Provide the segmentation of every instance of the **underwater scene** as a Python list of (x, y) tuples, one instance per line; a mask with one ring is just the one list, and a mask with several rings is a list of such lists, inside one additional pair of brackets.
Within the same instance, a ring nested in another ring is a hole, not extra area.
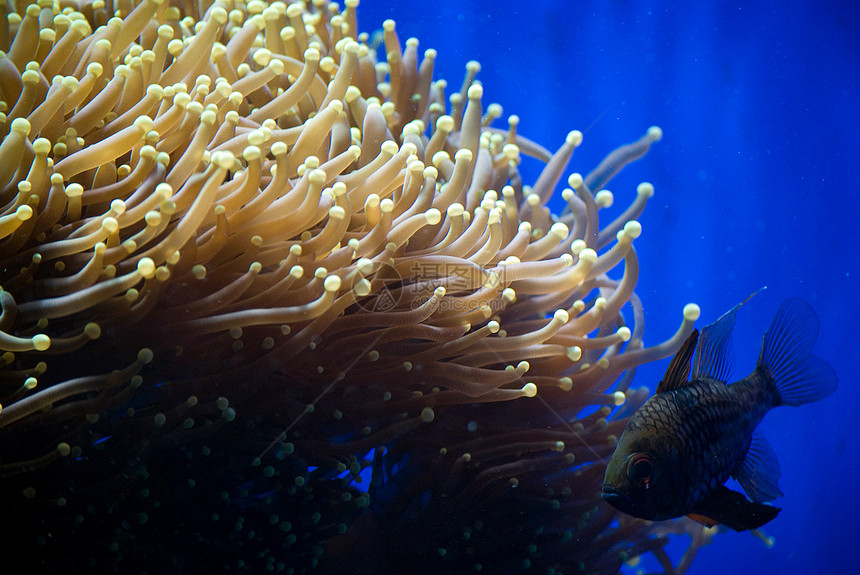
[[(638, 252), (642, 264), (636, 290), (643, 302), (647, 332), (658, 338), (675, 330), (678, 311), (690, 301), (702, 307), (701, 325), (711, 322), (759, 288), (768, 286), (738, 312), (733, 344), (736, 361), (732, 381), (747, 375), (756, 364), (762, 335), (779, 303), (795, 295), (810, 302), (822, 324), (815, 352), (827, 360), (841, 379), (837, 393), (816, 404), (772, 410), (760, 426), (781, 462), (783, 496), (772, 503), (783, 508), (777, 519), (762, 528), (765, 539), (724, 529), (706, 546), (700, 548), (688, 574), (748, 573), (841, 573), (852, 569), (850, 526), (856, 509), (849, 497), (838, 496), (833, 473), (854, 475), (860, 467), (860, 452), (850, 439), (853, 414), (860, 405), (860, 390), (854, 389), (851, 367), (860, 359), (860, 353), (850, 341), (860, 283), (857, 258), (852, 247), (855, 219), (860, 212), (860, 174), (852, 167), (860, 158), (860, 145), (853, 136), (860, 127), (860, 10), (853, 2), (650, 2), (537, 0), (532, 2), (438, 3), (429, 11), (420, 2), (362, 3), (362, 15), (395, 19), (402, 35), (419, 37), (422, 47), (439, 49), (438, 75), (456, 80), (462, 60), (479, 60), (485, 93), (520, 119), (519, 131), (551, 149), (574, 127), (585, 134), (568, 171), (588, 170), (620, 141), (626, 142), (654, 123), (664, 134), (643, 159), (623, 169), (609, 187), (621, 197), (641, 181), (653, 182), (656, 194), (640, 218), (644, 240)], [(634, 384), (655, 388), (669, 360), (639, 368)], [(661, 571), (650, 561), (644, 572)], [(625, 573), (642, 572), (641, 566), (623, 569)]]
[(853, 370), (860, 362), (854, 338), (860, 270), (856, 247), (860, 209), (860, 9), (852, 2), (415, 1), (107, 0), (9, 1), (0, 35), (0, 512), (10, 531), (0, 539), (3, 557), (30, 573), (608, 574), (843, 573), (854, 571), (853, 538), (860, 450), (850, 436), (860, 401)]

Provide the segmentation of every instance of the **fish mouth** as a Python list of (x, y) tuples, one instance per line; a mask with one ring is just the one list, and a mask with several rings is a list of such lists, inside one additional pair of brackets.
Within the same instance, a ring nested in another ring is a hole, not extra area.
[(625, 493), (616, 488), (606, 486), (602, 486), (601, 497), (608, 503), (617, 509), (628, 514), (635, 509), (636, 505), (632, 499)]

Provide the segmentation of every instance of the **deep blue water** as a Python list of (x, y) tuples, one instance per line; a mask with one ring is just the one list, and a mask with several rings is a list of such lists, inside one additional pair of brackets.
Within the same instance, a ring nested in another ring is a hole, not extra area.
[[(637, 291), (646, 306), (646, 342), (654, 343), (675, 332), (685, 302), (701, 305), (703, 326), (763, 285), (769, 287), (740, 311), (734, 337), (738, 378), (753, 368), (762, 334), (782, 299), (796, 294), (808, 300), (818, 312), (822, 328), (816, 350), (836, 368), (841, 385), (834, 395), (814, 405), (773, 410), (761, 425), (782, 463), (780, 516), (764, 529), (776, 542), (771, 550), (750, 533), (723, 533), (700, 552), (690, 572), (697, 575), (732, 573), (846, 573), (856, 568), (852, 537), (858, 509), (855, 485), (860, 474), (860, 448), (852, 434), (860, 406), (860, 389), (854, 375), (860, 360), (856, 339), (860, 269), (857, 249), (860, 209), (860, 89), (860, 4), (822, 0), (768, 2), (520, 1), (471, 2), (363, 0), (359, 9), (360, 29), (373, 32), (385, 18), (395, 18), (401, 39), (417, 36), (421, 49), (437, 48), (437, 74), (458, 89), (466, 61), (479, 60), (486, 103), (499, 102), (507, 114), (520, 115), (520, 132), (553, 150), (573, 128), (586, 134), (568, 171), (589, 171), (613, 147), (634, 140), (654, 123), (664, 130), (664, 139), (610, 184), (619, 207), (633, 197), (638, 181), (652, 181), (657, 191), (641, 220), (644, 232), (636, 244), (642, 269)], [(664, 363), (638, 373), (638, 383), (654, 385), (665, 367)]]

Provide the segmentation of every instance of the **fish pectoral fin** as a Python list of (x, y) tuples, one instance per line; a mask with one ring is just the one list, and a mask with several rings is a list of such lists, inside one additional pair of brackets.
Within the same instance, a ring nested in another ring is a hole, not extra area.
[(669, 364), (663, 378), (659, 383), (657, 387), (657, 393), (673, 390), (687, 385), (690, 372), (690, 362), (697, 344), (699, 332), (695, 328), (675, 354)]
[(743, 460), (733, 475), (752, 501), (758, 503), (772, 500), (782, 495), (777, 483), (780, 476), (780, 467), (776, 456), (772, 448), (760, 431), (756, 431), (753, 435), (749, 448)]
[(749, 502), (742, 494), (722, 486), (706, 499), (698, 504), (689, 516), (696, 521), (708, 526), (723, 524), (736, 531), (740, 531), (757, 528), (772, 520), (778, 515), (780, 508), (760, 503)]

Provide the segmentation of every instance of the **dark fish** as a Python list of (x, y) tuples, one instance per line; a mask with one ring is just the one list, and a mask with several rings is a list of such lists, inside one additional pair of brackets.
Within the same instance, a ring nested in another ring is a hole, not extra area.
[[(736, 530), (755, 529), (775, 518), (780, 509), (764, 503), (782, 495), (776, 483), (780, 474), (778, 461), (770, 445), (755, 428), (772, 407), (812, 403), (835, 391), (838, 379), (829, 364), (810, 353), (818, 334), (818, 317), (806, 302), (795, 297), (782, 303), (765, 335), (755, 371), (743, 379), (726, 385), (731, 364), (729, 339), (739, 304), (699, 333), (695, 329), (675, 355), (656, 391), (632, 416), (607, 467), (602, 490), (603, 499), (626, 514), (649, 520), (663, 520), (687, 515), (705, 525), (724, 524)], [(737, 480), (749, 498), (723, 485), (730, 476)]]

